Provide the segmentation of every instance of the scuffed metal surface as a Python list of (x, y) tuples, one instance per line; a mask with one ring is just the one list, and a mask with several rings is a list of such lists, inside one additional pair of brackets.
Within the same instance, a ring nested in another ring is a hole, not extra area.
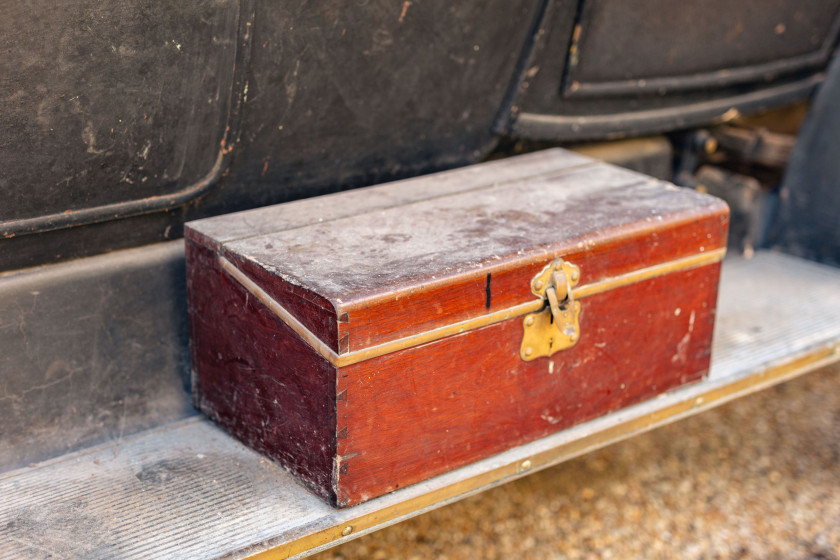
[(117, 441), (139, 430), (194, 414), (189, 401), (187, 374), (189, 366), (183, 255), (183, 243), (176, 242), (0, 276), (0, 464), (0, 472), (103, 441)]
[(722, 269), (716, 328), (712, 351), (714, 365), (709, 376), (716, 381), (739, 372), (745, 355), (761, 363), (773, 363), (826, 341), (840, 339), (840, 283), (838, 270), (782, 254), (760, 251), (751, 259), (727, 258)]
[(43, 468), (23, 469), (0, 481), (0, 495), (4, 496), (0, 518), (0, 557), (7, 558), (213, 558), (273, 535), (282, 524), (293, 518), (297, 523), (316, 519), (331, 510), (291, 480), (281, 468), (240, 445), (204, 421), (187, 421), (171, 430), (108, 445)]
[(7, 222), (173, 193), (201, 180), (214, 167), (224, 134), (233, 82), (240, 6), (239, 0), (198, 0), (167, 5), (141, 0), (79, 0), (57, 3), (37, 1), (6, 5), (0, 27), (0, 50), (4, 51), (3, 79), (0, 83), (0, 126), (5, 140), (0, 144), (0, 197), (9, 202), (0, 209), (0, 231), (5, 231)]

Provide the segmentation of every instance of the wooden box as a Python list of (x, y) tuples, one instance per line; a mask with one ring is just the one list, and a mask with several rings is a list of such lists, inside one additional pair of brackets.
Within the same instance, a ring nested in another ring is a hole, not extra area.
[(192, 222), (186, 228), (189, 303), (195, 400), (199, 409), (244, 443), (281, 463), (311, 489), (337, 507), (353, 505), (702, 378), (708, 370), (720, 265), (724, 252), (729, 209), (720, 200), (561, 150), (550, 150), (404, 181)]

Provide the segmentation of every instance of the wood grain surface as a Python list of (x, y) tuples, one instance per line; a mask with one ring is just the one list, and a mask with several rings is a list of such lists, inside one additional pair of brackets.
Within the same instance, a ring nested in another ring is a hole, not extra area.
[[(518, 354), (523, 332), (521, 317), (339, 368), (332, 367), (217, 264), (217, 256), (226, 258), (337, 353), (346, 353), (532, 301), (530, 279), (552, 259), (560, 255), (581, 267), (581, 286), (651, 266), (725, 247), (728, 208), (719, 200), (613, 167), (552, 151), (527, 160), (540, 163), (533, 169), (512, 157), (509, 166), (491, 163), (466, 176), (466, 186), (445, 173), (401, 185), (400, 194), (385, 204), (379, 189), (369, 204), (355, 193), (331, 196), (324, 204), (324, 218), (315, 219), (314, 201), (292, 213), (282, 207), (249, 214), (255, 233), (247, 236), (242, 215), (204, 220), (187, 232), (190, 304), (197, 403), (208, 415), (252, 447), (281, 462), (320, 495), (339, 507), (356, 504), (701, 378), (708, 368), (720, 264), (672, 273), (583, 299), (580, 343), (551, 357), (524, 362)], [(285, 216), (289, 227), (270, 220)]]
[(708, 369), (720, 263), (672, 274), (585, 299), (582, 303), (580, 343), (570, 349), (526, 363), (519, 356), (523, 319), (518, 318), (339, 369), (338, 390), (346, 395), (338, 404), (339, 454), (338, 499), (340, 505), (355, 504), (617, 409), (702, 378)]
[(334, 502), (332, 487), (335, 450), (335, 369), (271, 312), (218, 267), (215, 251), (187, 240), (186, 249), (194, 399), (197, 408), (244, 443), (281, 463), (305, 484), (323, 498)]

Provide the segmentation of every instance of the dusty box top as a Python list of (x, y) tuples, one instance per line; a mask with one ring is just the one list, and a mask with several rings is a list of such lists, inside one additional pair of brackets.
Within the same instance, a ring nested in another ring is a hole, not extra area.
[[(341, 350), (358, 349), (468, 317), (501, 309), (533, 298), (528, 283), (516, 279), (522, 275), (529, 278), (553, 257), (574, 254), (581, 264), (583, 284), (653, 264), (725, 246), (726, 206), (715, 198), (561, 150), (555, 149), (374, 187), (192, 222), (187, 225), (186, 238), (217, 252), (269, 293), (312, 294), (331, 315), (348, 315), (336, 325), (336, 335), (321, 337), (334, 347), (343, 333), (355, 333)], [(711, 219), (708, 229), (695, 229), (689, 238), (679, 238), (679, 225)], [(376, 317), (397, 312), (402, 319), (390, 327)]]

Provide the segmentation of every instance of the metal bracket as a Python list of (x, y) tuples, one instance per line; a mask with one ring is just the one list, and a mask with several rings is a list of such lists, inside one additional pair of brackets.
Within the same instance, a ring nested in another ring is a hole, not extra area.
[(521, 359), (530, 361), (540, 357), (548, 357), (561, 350), (574, 346), (580, 338), (580, 328), (579, 321), (580, 303), (574, 300), (573, 287), (577, 285), (580, 279), (580, 268), (559, 258), (547, 265), (531, 282), (531, 291), (548, 304), (539, 312), (526, 315), (523, 321), (524, 332), (520, 352)]

